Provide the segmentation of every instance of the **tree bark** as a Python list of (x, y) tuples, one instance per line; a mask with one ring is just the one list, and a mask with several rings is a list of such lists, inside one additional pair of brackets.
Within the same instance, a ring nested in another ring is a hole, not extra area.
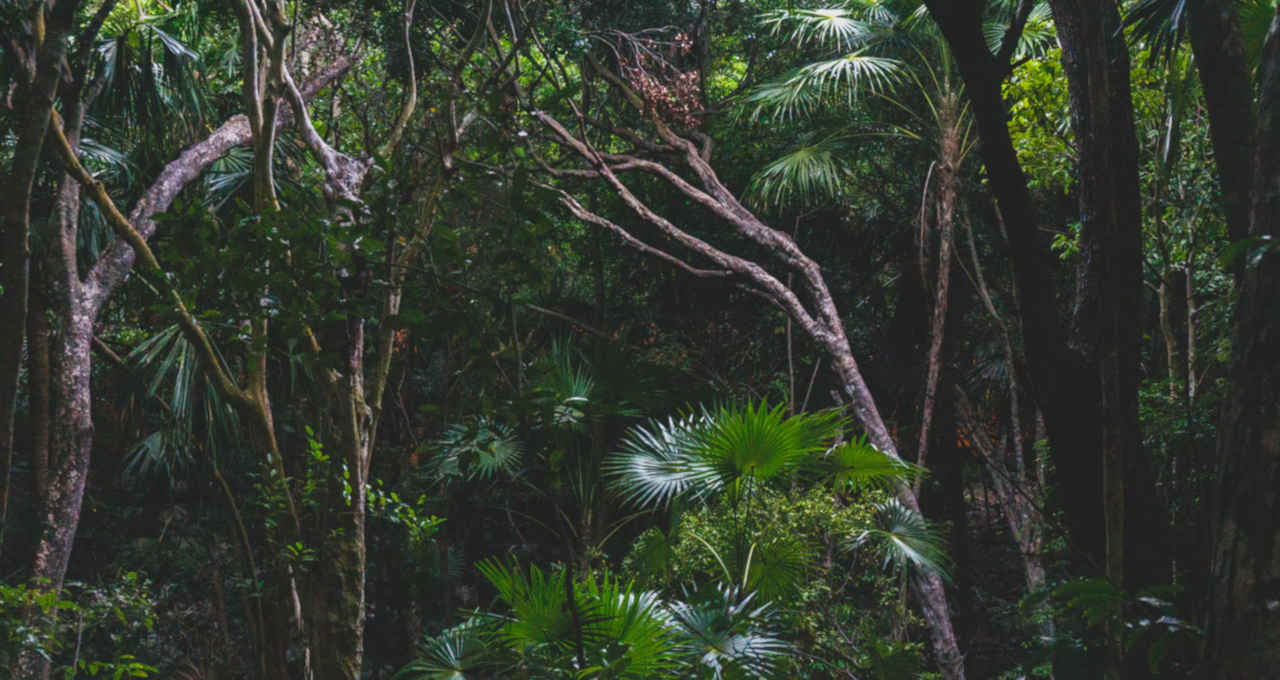
[(1211, 140), (1229, 237), (1233, 242), (1242, 239), (1249, 232), (1250, 198), (1254, 167), (1250, 152), (1257, 127), (1257, 116), (1252, 95), (1254, 89), (1238, 23), (1236, 4), (1229, 0), (1206, 0), (1189, 4), (1191, 12), (1188, 22), (1188, 31), (1208, 114)]
[[(1141, 353), (1142, 234), (1136, 135), (1133, 122), (1128, 53), (1120, 28), (1120, 18), (1113, 0), (1074, 1), (1058, 0), (1051, 2), (1067, 79), (1072, 123), (1078, 155), (1082, 257), (1072, 338), (1095, 374), (1100, 419), (1101, 477), (1105, 512), (1106, 574), (1116, 587), (1147, 584), (1160, 575), (1159, 521), (1144, 504), (1137, 402)], [(1155, 545), (1134, 542), (1142, 536), (1158, 539)], [(1131, 543), (1134, 554), (1125, 555)]]
[(1228, 680), (1265, 677), (1280, 667), (1280, 379), (1280, 258), (1275, 239), (1280, 238), (1280, 11), (1278, 7), (1264, 45), (1260, 70), (1260, 92), (1253, 164), (1248, 236), (1263, 240), (1270, 249), (1257, 260), (1243, 262), (1239, 271), (1239, 298), (1233, 322), (1233, 350), (1229, 376), (1231, 389), (1223, 409), (1217, 448), (1217, 473), (1212, 508), (1212, 554), (1204, 677)]
[[(937, 188), (936, 223), (939, 241), (937, 275), (930, 328), (930, 345), (927, 360), (921, 419), (916, 460), (923, 468), (927, 463), (932, 424), (936, 407), (938, 387), (942, 369), (942, 356), (948, 309), (954, 235), (954, 218), (958, 192), (959, 171), (962, 155), (959, 125), (958, 95), (947, 91), (942, 94), (938, 105), (939, 131), (941, 135), (938, 161), (936, 165)], [(920, 490), (920, 480), (916, 480), (913, 492), (918, 495)]]
[(32, 30), (36, 43), (26, 45), (25, 62), (15, 64), (16, 100), (22, 103), (10, 171), (3, 176), (6, 196), (0, 215), (0, 325), (4, 330), (0, 332), (0, 457), (6, 465), (0, 519), (7, 519), (10, 474), (13, 452), (13, 429), (27, 313), (30, 261), (30, 211), (32, 194), (63, 61), (66, 55), (66, 42), (79, 4), (78, 0), (68, 0), (56, 5), (46, 20), (44, 2), (30, 3)]
[(989, 181), (1007, 236), (1027, 368), (1027, 388), (1044, 410), (1058, 482), (1057, 502), (1061, 505), (1076, 558), (1091, 571), (1100, 572), (1105, 561), (1104, 506), (1102, 490), (1100, 414), (1097, 375), (1077, 349), (1067, 345), (1067, 330), (1062, 322), (1054, 273), (1059, 266), (1050, 255), (1048, 244), (1038, 228), (1040, 220), (1011, 140), (1001, 86), (1010, 65), (989, 52), (983, 32), (984, 1), (978, 0), (927, 0), (928, 7), (949, 45), (965, 85), (980, 138), (980, 148)]

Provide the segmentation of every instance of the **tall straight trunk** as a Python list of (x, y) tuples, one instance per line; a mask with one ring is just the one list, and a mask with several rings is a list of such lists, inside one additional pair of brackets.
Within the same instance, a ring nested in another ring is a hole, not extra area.
[(1007, 54), (992, 55), (983, 32), (983, 3), (976, 0), (926, 0), (929, 9), (947, 41), (963, 80), (981, 143), (980, 152), (1007, 236), (1027, 368), (1026, 387), (1044, 411), (1058, 481), (1056, 499), (1065, 512), (1063, 518), (1074, 555), (1089, 571), (1100, 572), (1106, 560), (1105, 524), (1101, 472), (1101, 412), (1097, 373), (1079, 348), (1067, 345), (1068, 331), (1059, 315), (1058, 284), (1053, 273), (1058, 269), (1039, 226), (1039, 215), (1035, 207), (1007, 125), (1007, 110), (1000, 86), (1009, 70)]
[(1169, 385), (1168, 386), (1170, 401), (1176, 401), (1181, 395), (1183, 377), (1182, 373), (1185, 366), (1182, 361), (1178, 335), (1175, 330), (1172, 307), (1174, 298), (1180, 293), (1173, 284), (1167, 278), (1160, 282), (1157, 292), (1161, 336), (1165, 351), (1166, 366)]
[(1229, 375), (1231, 389), (1225, 403), (1219, 430), (1216, 482), (1211, 510), (1212, 534), (1211, 574), (1204, 677), (1231, 680), (1271, 676), (1280, 665), (1280, 514), (1280, 361), (1280, 255), (1275, 244), (1280, 235), (1280, 11), (1278, 7), (1262, 50), (1258, 124), (1256, 131), (1248, 236), (1271, 248), (1260, 259), (1243, 263), (1239, 271), (1239, 298), (1233, 322), (1233, 352)]
[[(936, 223), (938, 234), (938, 263), (930, 329), (930, 345), (927, 360), (925, 385), (917, 452), (917, 463), (922, 466), (926, 464), (943, 360), (942, 356), (948, 312), (955, 213), (959, 167), (961, 160), (958, 95), (945, 91), (938, 106), (939, 127), (941, 134), (939, 156), (936, 166), (937, 185)], [(917, 480), (914, 490), (918, 495), (921, 481)]]
[(10, 476), (13, 460), (13, 429), (27, 313), (30, 261), (30, 214), (32, 194), (61, 71), (62, 62), (66, 55), (66, 42), (79, 4), (77, 0), (67, 0), (56, 6), (46, 19), (44, 2), (30, 3), (32, 32), (43, 43), (26, 45), (28, 62), (15, 64), (14, 79), (16, 86), (14, 94), (20, 116), (10, 169), (3, 177), (5, 197), (0, 214), (0, 368), (0, 463), (6, 465), (4, 487), (0, 492), (0, 520), (7, 519)]
[(1249, 232), (1250, 190), (1253, 180), (1253, 160), (1250, 155), (1257, 126), (1257, 118), (1252, 95), (1254, 88), (1236, 13), (1236, 3), (1231, 0), (1206, 0), (1190, 4), (1192, 13), (1188, 20), (1189, 36), (1208, 115), (1214, 160), (1230, 239), (1237, 242)]
[(29, 365), (30, 453), (37, 498), (42, 504), (48, 481), (50, 441), (52, 427), (51, 406), (52, 362), (52, 334), (47, 314), (49, 307), (42, 280), (38, 273), (42, 269), (38, 266), (33, 269), (33, 286), (30, 301), (28, 328)]
[[(337, 512), (328, 513), (334, 521), (322, 542), (322, 558), (314, 580), (310, 614), (312, 647), (316, 652), (316, 677), (322, 680), (360, 680), (364, 643), (367, 559), (366, 547), (367, 487), (376, 422), (365, 401), (365, 320), (358, 318), (348, 322), (344, 354), (347, 358), (343, 377), (333, 385), (340, 454), (350, 476), (347, 480), (334, 479), (330, 502)], [(349, 484), (349, 497), (344, 508), (338, 507), (343, 497), (339, 485)]]
[(1081, 255), (1073, 338), (1095, 372), (1100, 415), (1101, 473), (1105, 511), (1106, 574), (1116, 587), (1147, 582), (1155, 576), (1154, 561), (1142, 552), (1126, 557), (1126, 528), (1138, 537), (1157, 527), (1153, 519), (1138, 511), (1143, 494), (1138, 493), (1140, 459), (1137, 402), (1141, 353), (1142, 234), (1136, 135), (1133, 122), (1128, 53), (1114, 0), (1055, 0), (1051, 3), (1068, 84), (1072, 125), (1077, 146), (1081, 228)]
[[(59, 329), (54, 339), (52, 355), (52, 392), (58, 396), (54, 399), (53, 420), (49, 450), (49, 475), (43, 491), (39, 515), (40, 531), (30, 574), (32, 585), (57, 590), (62, 587), (75, 538), (88, 473), (93, 434), (90, 392), (90, 353), (92, 342), (92, 319), (75, 299), (64, 300), (55, 304), (66, 305), (69, 319), (81, 319)], [(25, 679), (41, 678), (47, 675), (48, 661), (35, 654), (22, 654), (13, 677)]]

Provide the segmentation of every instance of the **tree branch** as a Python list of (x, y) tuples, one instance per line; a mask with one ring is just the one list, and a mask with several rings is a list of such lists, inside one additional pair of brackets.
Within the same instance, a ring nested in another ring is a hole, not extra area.
[(56, 144), (56, 150), (66, 166), (69, 174), (81, 184), (105, 217), (107, 222), (120, 239), (128, 243), (133, 250), (140, 255), (145, 266), (157, 275), (156, 279), (166, 288), (185, 334), (196, 347), (205, 368), (226, 398), (242, 406), (253, 406), (253, 400), (233, 380), (219, 359), (210, 340), (201, 325), (190, 312), (177, 289), (172, 286), (143, 236), (119, 210), (101, 182), (93, 178), (79, 161), (63, 129), (61, 117), (55, 109), (51, 116), (50, 131)]
[[(200, 176), (206, 168), (234, 147), (249, 143), (252, 138), (251, 123), (245, 115), (241, 114), (229, 119), (202, 141), (188, 148), (166, 166), (139, 199), (129, 214), (129, 221), (145, 242), (153, 235), (157, 227), (153, 217), (169, 209), (173, 201), (186, 185)], [(127, 240), (121, 239), (111, 244), (93, 266), (86, 281), (92, 292), (92, 310), (100, 309), (110, 295), (128, 276), (133, 266), (136, 255)], [(334, 81), (352, 65), (353, 56), (347, 55), (336, 61), (326, 70), (302, 86), (301, 93), (304, 99), (309, 99), (322, 89)], [(289, 122), (291, 115), (286, 111), (276, 123), (280, 128)]]

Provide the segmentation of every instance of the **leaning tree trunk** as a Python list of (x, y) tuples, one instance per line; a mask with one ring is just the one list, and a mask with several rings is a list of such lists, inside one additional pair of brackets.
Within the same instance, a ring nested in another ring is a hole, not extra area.
[[(920, 603), (921, 613), (930, 632), (932, 650), (944, 677), (949, 680), (958, 680), (965, 677), (964, 662), (955, 633), (942, 579), (937, 573), (913, 569), (910, 580), (911, 590)], [(873, 397), (858, 368), (842, 329), (825, 343), (827, 351), (832, 355), (834, 366), (845, 390), (852, 402), (855, 413), (866, 431), (869, 441), (882, 452), (896, 459), (900, 458), (897, 447), (879, 413)], [(916, 495), (907, 484), (899, 484), (896, 494), (903, 505), (913, 512), (920, 514), (920, 508)]]

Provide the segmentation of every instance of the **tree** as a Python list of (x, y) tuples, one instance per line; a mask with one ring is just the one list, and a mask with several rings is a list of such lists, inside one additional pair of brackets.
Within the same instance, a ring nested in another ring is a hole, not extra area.
[[(585, 164), (585, 169), (554, 167), (544, 162), (540, 166), (553, 177), (602, 179), (634, 215), (658, 230), (660, 234), (710, 262), (714, 269), (697, 268), (678, 256), (644, 242), (622, 226), (585, 207), (566, 190), (547, 185), (576, 218), (605, 229), (620, 237), (628, 246), (664, 260), (695, 276), (716, 278), (735, 277), (760, 297), (781, 308), (830, 356), (836, 372), (871, 443), (886, 454), (897, 458), (897, 447), (879, 413), (878, 407), (859, 369), (836, 306), (817, 262), (803, 252), (789, 235), (760, 221), (719, 179), (710, 163), (712, 140), (701, 134), (698, 143), (675, 133), (666, 117), (687, 125), (686, 101), (678, 88), (689, 79), (679, 77), (671, 86), (658, 79), (670, 74), (650, 73), (642, 57), (619, 55), (620, 60), (630, 59), (631, 79), (644, 92), (644, 96), (598, 61), (589, 61), (592, 71), (615, 87), (631, 109), (643, 115), (657, 139), (649, 141), (577, 112), (579, 124), (638, 146), (674, 156), (697, 180), (696, 186), (665, 164), (635, 154), (601, 151), (602, 146), (574, 133), (547, 111), (534, 110), (533, 117), (549, 131), (551, 139)], [(795, 288), (788, 286), (755, 260), (733, 254), (689, 233), (649, 207), (619, 177), (619, 173), (638, 172), (653, 176), (732, 226), (737, 234), (796, 272), (811, 303), (806, 306)], [(942, 582), (936, 574), (918, 573), (912, 580), (912, 588), (920, 602), (931, 633), (934, 652), (946, 678), (963, 678), (963, 659), (955, 639)], [(920, 511), (912, 489), (904, 486), (897, 491), (904, 506), (916, 513)]]

